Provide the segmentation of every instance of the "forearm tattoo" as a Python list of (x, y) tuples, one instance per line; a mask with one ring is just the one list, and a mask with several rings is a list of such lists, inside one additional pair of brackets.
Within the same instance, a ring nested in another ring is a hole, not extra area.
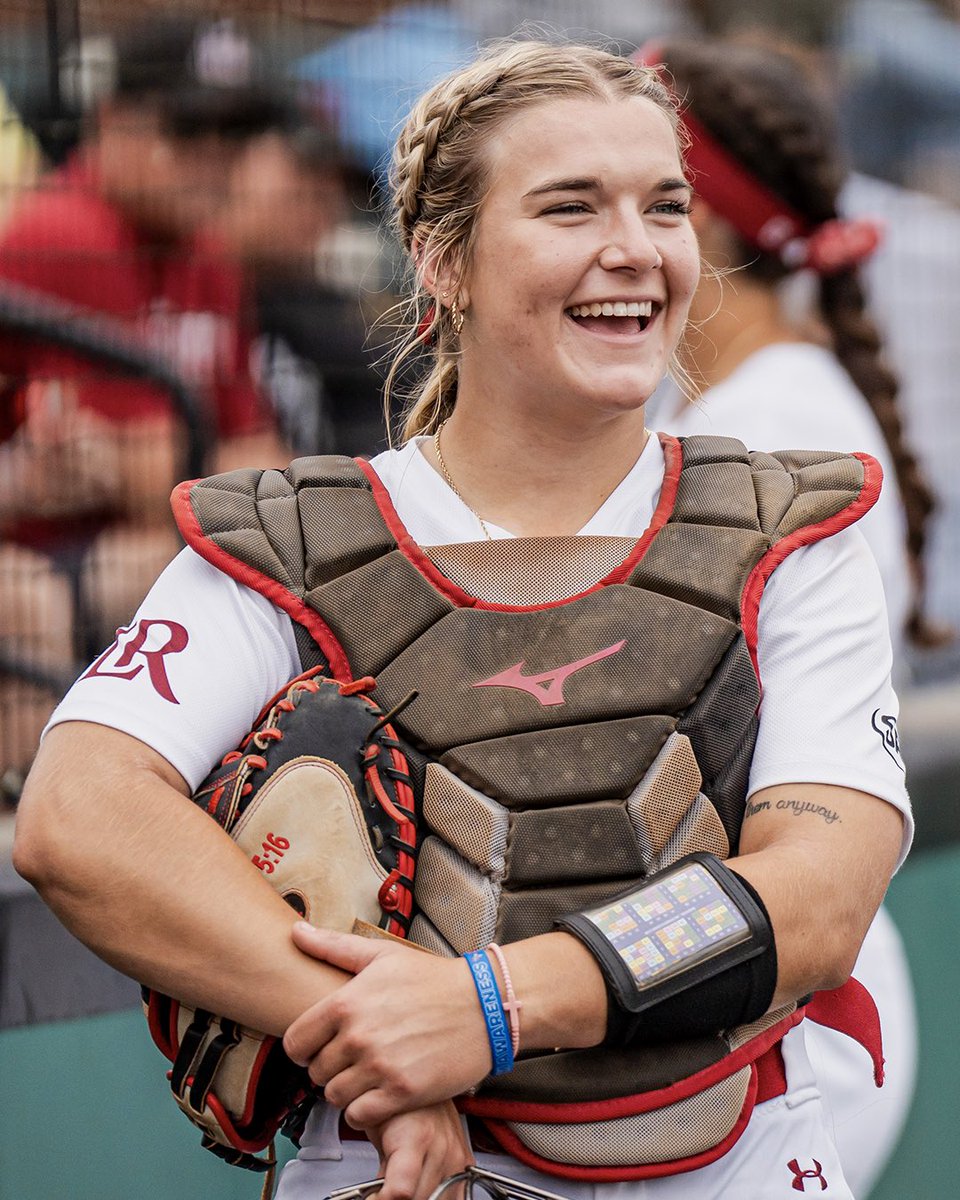
[[(829, 825), (841, 821), (840, 813), (822, 805), (818, 805), (808, 801), (781, 798), (776, 803), (776, 810), (791, 810), (796, 817), (808, 813), (819, 817)], [(771, 801), (764, 800), (757, 802), (748, 802), (745, 811), (745, 819), (765, 810), (771, 810)]]

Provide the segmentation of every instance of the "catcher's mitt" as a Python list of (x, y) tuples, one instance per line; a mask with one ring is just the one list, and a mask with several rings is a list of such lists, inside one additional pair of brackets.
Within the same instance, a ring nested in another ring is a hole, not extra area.
[[(238, 750), (229, 753), (196, 792), (194, 801), (217, 820), (300, 916), (326, 927), (349, 931), (358, 925), (404, 938), (411, 917), (416, 845), (414, 797), (406, 755), (389, 721), (367, 693), (376, 685), (369, 677), (345, 686), (322, 676), (318, 668), (295, 679), (266, 708)], [(280, 1041), (144, 988), (144, 1006), (153, 1040), (173, 1065), (169, 1076), (174, 1098), (186, 1116), (204, 1132), (203, 1145), (232, 1164), (270, 1172), (273, 1156), (257, 1157), (281, 1127), (295, 1137), (314, 1096), (308, 1075), (285, 1056)]]

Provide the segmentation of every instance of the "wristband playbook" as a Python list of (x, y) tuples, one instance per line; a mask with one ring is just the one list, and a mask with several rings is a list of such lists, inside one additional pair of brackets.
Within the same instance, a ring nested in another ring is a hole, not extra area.
[(696, 853), (679, 860), (627, 893), (589, 909), (560, 917), (555, 924), (580, 939), (595, 957), (603, 973), (612, 999), (626, 1013), (635, 1015), (773, 949), (773, 933), (768, 916), (752, 889), (712, 854)]

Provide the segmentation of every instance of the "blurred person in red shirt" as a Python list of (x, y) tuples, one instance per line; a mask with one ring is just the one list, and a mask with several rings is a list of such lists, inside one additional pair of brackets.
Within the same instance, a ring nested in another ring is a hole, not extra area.
[[(250, 374), (250, 334), (243, 269), (211, 231), (214, 216), (226, 198), (232, 171), (249, 142), (290, 119), (286, 99), (260, 76), (250, 42), (228, 21), (205, 23), (165, 19), (101, 47), (100, 61), (84, 63), (80, 76), (93, 94), (91, 127), (65, 165), (20, 202), (0, 236), (0, 282), (47, 295), (108, 319), (167, 362), (207, 402), (216, 441), (208, 469), (220, 471), (254, 462), (281, 465), (289, 458), (271, 411)], [(115, 374), (56, 347), (0, 334), (0, 648), (44, 673), (94, 652), (179, 547), (166, 501), (182, 467), (183, 436), (168, 395), (159, 387)], [(55, 696), (11, 676), (0, 675), (0, 713), (4, 714), (0, 769), (24, 766)]]

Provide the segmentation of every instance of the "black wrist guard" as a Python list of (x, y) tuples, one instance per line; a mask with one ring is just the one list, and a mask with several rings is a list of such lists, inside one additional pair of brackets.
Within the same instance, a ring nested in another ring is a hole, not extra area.
[(776, 954), (773, 932), (764, 904), (753, 887), (711, 854), (697, 853), (678, 861), (630, 892), (588, 910), (560, 917), (556, 924), (582, 941), (599, 963), (607, 985), (609, 1007), (606, 1044), (625, 1044), (639, 1038), (650, 1042), (683, 1039), (709, 1034), (753, 1020), (767, 1011), (776, 986)]

